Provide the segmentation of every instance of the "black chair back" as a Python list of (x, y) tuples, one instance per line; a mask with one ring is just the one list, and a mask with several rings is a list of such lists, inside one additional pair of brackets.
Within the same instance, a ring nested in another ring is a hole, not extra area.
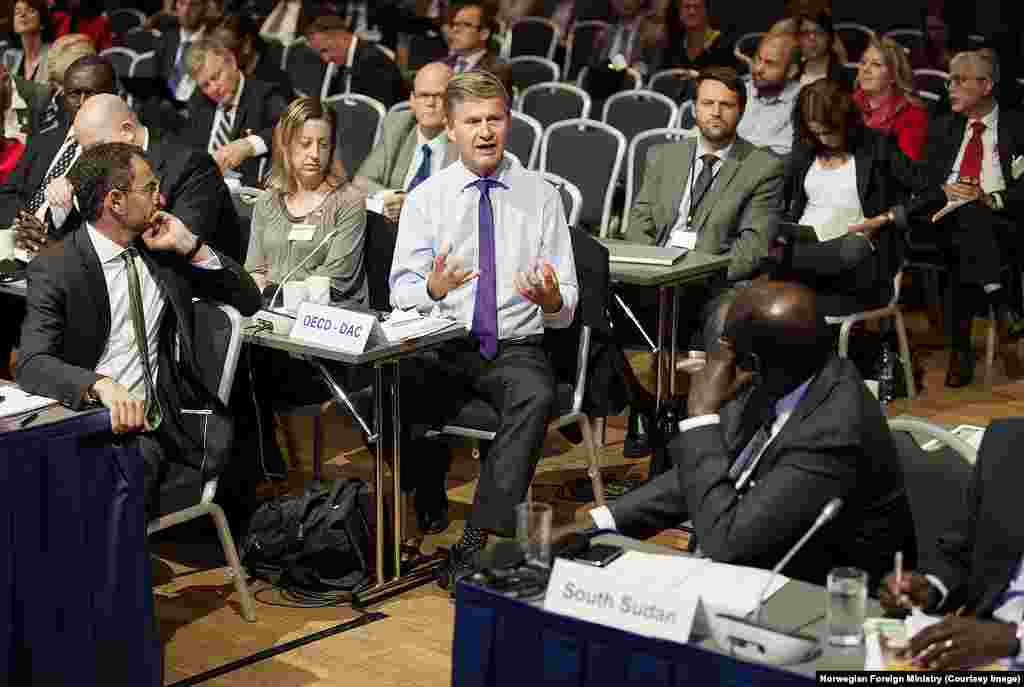
[(542, 129), (538, 130), (523, 113), (514, 112), (511, 118), (507, 141), (507, 149), (518, 157), (523, 166), (531, 169), (536, 167), (536, 156), (539, 151), (540, 139), (542, 135)]
[(368, 211), (364, 243), (365, 258), (364, 262), (368, 288), (370, 307), (376, 310), (390, 310), (390, 294), (389, 279), (399, 225), (390, 221), (382, 215)]
[(134, 51), (126, 48), (110, 48), (101, 52), (100, 56), (106, 59), (113, 67), (116, 74), (119, 79), (124, 79), (132, 76), (132, 66), (138, 56)]
[(346, 95), (333, 96), (329, 99), (337, 114), (336, 147), (337, 153), (350, 177), (354, 176), (372, 149), (377, 139), (377, 133), (386, 111), (382, 104), (366, 96)]
[(129, 48), (139, 54), (155, 50), (157, 46), (157, 37), (153, 32), (144, 30), (136, 30), (122, 36), (119, 42), (121, 46)]
[(111, 11), (107, 13), (111, 34), (126, 34), (131, 31), (141, 28), (145, 20), (145, 15), (138, 10), (129, 8), (119, 8)]
[(558, 77), (557, 65), (552, 62), (547, 62), (542, 58), (537, 58), (533, 56), (520, 56), (509, 61), (509, 71), (512, 84), (520, 92), (533, 85), (546, 82), (557, 81)]
[(304, 42), (299, 42), (292, 45), (287, 53), (284, 71), (286, 71), (291, 79), (293, 88), (296, 92), (309, 97), (319, 98), (324, 77), (326, 73), (326, 67), (317, 52)]
[(563, 88), (558, 84), (546, 84), (535, 87), (523, 94), (520, 107), (521, 111), (537, 119), (544, 128), (556, 122), (587, 116), (586, 107), (586, 99), (579, 93), (568, 88)]
[(940, 536), (957, 526), (966, 516), (966, 490), (971, 476), (972, 466), (950, 447), (943, 447), (936, 451), (924, 451), (909, 432), (893, 431), (893, 439), (902, 464), (906, 491), (913, 519), (918, 550), (918, 566), (922, 569), (929, 569), (929, 564), (938, 554), (938, 541)]
[(644, 131), (673, 126), (675, 115), (675, 107), (647, 91), (639, 90), (617, 94), (608, 100), (606, 104), (603, 120), (620, 131), (629, 142), (638, 134)]
[(583, 197), (583, 204), (580, 215), (580, 224), (599, 227), (603, 234), (610, 211), (611, 197), (626, 149), (624, 137), (608, 125), (588, 120), (573, 120), (569, 122), (562, 122), (547, 130), (542, 148), (541, 170), (553, 172), (567, 179), (579, 188)]
[(508, 57), (512, 58), (523, 56), (535, 56), (553, 59), (557, 45), (558, 33), (557, 26), (549, 21), (538, 17), (526, 17), (513, 23), (510, 32), (510, 44)]
[(591, 63), (594, 57), (595, 47), (609, 29), (609, 25), (606, 21), (588, 21), (576, 22), (571, 30), (571, 48), (567, 50), (565, 67), (562, 77), (569, 81), (575, 81), (581, 68)]

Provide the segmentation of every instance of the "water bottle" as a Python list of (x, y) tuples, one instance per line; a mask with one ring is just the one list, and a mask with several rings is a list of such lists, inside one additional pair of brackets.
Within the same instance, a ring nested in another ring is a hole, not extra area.
[(883, 406), (887, 406), (893, 399), (895, 394), (895, 356), (888, 342), (883, 342), (882, 347), (878, 370), (878, 400)]

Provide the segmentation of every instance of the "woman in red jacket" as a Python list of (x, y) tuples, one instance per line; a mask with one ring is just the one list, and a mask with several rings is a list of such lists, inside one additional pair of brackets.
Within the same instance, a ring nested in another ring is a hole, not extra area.
[(905, 51), (899, 44), (891, 39), (872, 40), (863, 55), (859, 67), (854, 100), (863, 115), (865, 126), (896, 136), (900, 148), (910, 159), (919, 160), (927, 133), (928, 119), (927, 110), (913, 93), (912, 71)]

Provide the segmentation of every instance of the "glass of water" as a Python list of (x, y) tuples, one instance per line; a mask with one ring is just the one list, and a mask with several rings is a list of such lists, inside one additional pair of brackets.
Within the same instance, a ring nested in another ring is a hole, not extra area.
[(865, 621), (868, 575), (865, 571), (850, 567), (842, 567), (831, 570), (827, 579), (827, 621), (830, 644), (841, 646), (857, 646), (862, 641), (863, 625)]
[(550, 505), (529, 501), (516, 505), (516, 511), (517, 523), (516, 536), (527, 563), (548, 567), (551, 563), (551, 535), (552, 509)]

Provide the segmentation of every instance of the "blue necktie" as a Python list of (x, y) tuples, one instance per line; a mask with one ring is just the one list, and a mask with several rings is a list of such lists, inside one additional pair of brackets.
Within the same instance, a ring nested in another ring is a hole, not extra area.
[(431, 172), (431, 165), (432, 151), (428, 144), (423, 144), (421, 148), (422, 154), (422, 161), (417, 171), (409, 184), (408, 191), (410, 192), (429, 177)]
[(479, 352), (485, 359), (492, 360), (497, 356), (498, 333), (496, 283), (495, 233), (492, 204), (489, 195), (490, 187), (505, 185), (493, 178), (482, 178), (468, 185), (476, 186), (480, 191), (478, 215), (479, 235), (479, 272), (471, 333), (479, 338)]

